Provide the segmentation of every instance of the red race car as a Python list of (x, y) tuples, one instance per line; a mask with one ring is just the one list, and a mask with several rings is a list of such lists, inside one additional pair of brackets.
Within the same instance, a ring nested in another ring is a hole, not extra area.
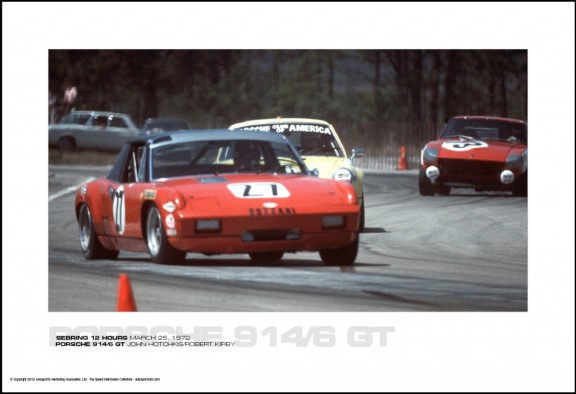
[(489, 190), (494, 191), (510, 191), (517, 196), (527, 196), (527, 187), (528, 169), (527, 124), (521, 120), (497, 117), (481, 116), (456, 116), (448, 121), (438, 140), (427, 143), (421, 153), (421, 166), (419, 176), (419, 193), (424, 196), (431, 196), (435, 194), (449, 195), (452, 187), (473, 188), (477, 191)]
[(81, 249), (86, 259), (115, 259), (121, 251), (148, 252), (155, 263), (174, 263), (184, 260), (187, 252), (202, 253), (206, 255), (248, 253), (254, 261), (266, 262), (279, 261), (285, 252), (319, 251), (322, 261), (327, 264), (352, 265), (356, 259), (359, 241), (359, 206), (354, 187), (349, 183), (318, 178), (312, 175), (295, 149), (285, 137), (276, 133), (247, 132), (241, 133), (225, 130), (185, 131), (144, 136), (125, 144), (108, 176), (82, 185), (76, 193), (75, 210), (79, 225)]

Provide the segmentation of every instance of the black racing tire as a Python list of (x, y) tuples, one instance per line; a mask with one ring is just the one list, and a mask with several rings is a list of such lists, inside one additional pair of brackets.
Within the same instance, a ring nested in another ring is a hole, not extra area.
[(321, 258), (324, 264), (329, 265), (334, 265), (349, 266), (353, 265), (356, 259), (359, 247), (359, 237), (357, 234), (355, 241), (348, 245), (341, 248), (333, 249), (326, 249), (319, 252)]
[(250, 258), (253, 262), (262, 264), (263, 263), (275, 263), (280, 262), (284, 254), (284, 252), (255, 252), (253, 253), (249, 253)]
[(362, 200), (361, 208), (360, 206), (359, 223), (359, 230), (357, 231), (361, 232), (364, 230), (365, 226), (365, 212), (364, 197)]
[(85, 258), (89, 260), (94, 259), (108, 259), (112, 260), (117, 258), (119, 254), (119, 250), (111, 250), (104, 247), (100, 242), (95, 231), (91, 212), (87, 204), (82, 204), (79, 209), (78, 219), (80, 238), (80, 244), (82, 252)]
[(164, 228), (159, 210), (156, 206), (151, 206), (146, 215), (146, 222), (145, 231), (146, 243), (152, 260), (156, 263), (163, 264), (176, 263), (180, 263), (185, 260), (186, 252), (174, 248), (169, 242)]
[(76, 149), (76, 145), (75, 140), (71, 137), (64, 137), (60, 139), (59, 139), (57, 143), (57, 146), (60, 151), (72, 151)]
[(446, 186), (442, 185), (444, 186), (437, 186), (436, 189), (436, 193), (443, 196), (447, 196), (450, 194), (451, 188), (450, 186)]
[(512, 191), (514, 196), (519, 197), (527, 197), (528, 191), (528, 184), (527, 180), (528, 176), (526, 171), (526, 173), (522, 174), (515, 185), (514, 186)]
[(420, 169), (418, 182), (420, 195), (425, 196), (434, 196), (436, 192), (436, 188), (435, 187), (430, 181), (427, 177), (425, 173), (425, 170), (421, 169)]

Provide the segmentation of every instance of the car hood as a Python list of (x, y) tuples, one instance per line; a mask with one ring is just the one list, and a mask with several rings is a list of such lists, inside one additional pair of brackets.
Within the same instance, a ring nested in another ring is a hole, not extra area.
[(326, 211), (327, 207), (339, 207), (357, 204), (356, 194), (350, 185), (342, 182), (326, 180), (311, 176), (297, 175), (253, 174), (223, 174), (168, 179), (157, 183), (158, 188), (167, 187), (179, 193), (185, 200), (187, 209), (213, 215), (215, 210), (221, 213), (232, 214), (238, 213), (243, 214), (249, 209), (262, 207), (275, 208), (287, 212), (296, 209), (312, 213)]
[(302, 155), (302, 157), (307, 166), (310, 171), (316, 168), (319, 172), (319, 177), (322, 178), (331, 179), (333, 174), (338, 168), (342, 167), (351, 168), (351, 164), (349, 159), (341, 157), (312, 156), (309, 155)]
[(433, 146), (438, 149), (438, 157), (441, 159), (472, 159), (486, 161), (505, 161), (510, 152), (514, 148), (518, 148), (521, 144), (512, 143), (501, 141), (461, 140), (449, 139), (437, 141)]

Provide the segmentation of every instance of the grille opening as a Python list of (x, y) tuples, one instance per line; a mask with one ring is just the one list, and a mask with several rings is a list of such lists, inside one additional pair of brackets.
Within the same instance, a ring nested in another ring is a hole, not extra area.
[(502, 163), (485, 161), (467, 160), (443, 159), (438, 161), (441, 174), (470, 175), (499, 175), (502, 170)]
[(301, 229), (270, 229), (268, 230), (254, 230), (244, 231), (241, 236), (242, 240), (245, 242), (255, 242), (278, 241), (282, 241), (297, 240), (301, 238)]

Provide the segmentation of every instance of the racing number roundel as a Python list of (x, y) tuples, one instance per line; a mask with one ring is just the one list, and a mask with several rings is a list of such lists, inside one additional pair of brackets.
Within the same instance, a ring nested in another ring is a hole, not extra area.
[(227, 187), (234, 196), (238, 198), (285, 198), (290, 196), (290, 193), (283, 184), (277, 183), (255, 182), (248, 183), (236, 183), (227, 185)]
[(117, 189), (112, 191), (112, 208), (114, 221), (116, 229), (119, 234), (123, 234), (125, 227), (125, 195), (123, 186), (121, 184)]
[(467, 151), (469, 150), (488, 147), (487, 142), (474, 140), (475, 141), (447, 141), (442, 143), (442, 148), (453, 151)]

